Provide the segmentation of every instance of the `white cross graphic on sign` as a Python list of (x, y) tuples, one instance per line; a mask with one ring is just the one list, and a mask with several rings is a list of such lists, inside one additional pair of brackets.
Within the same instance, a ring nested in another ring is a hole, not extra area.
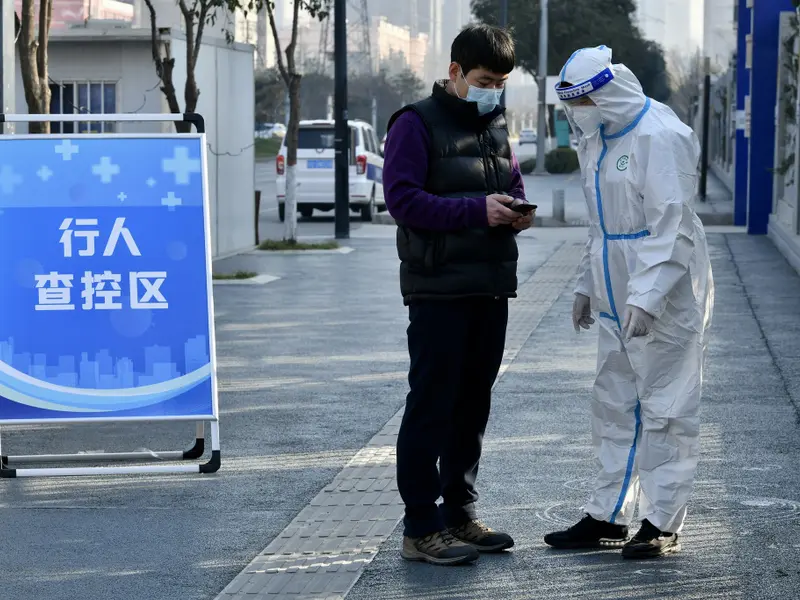
[(161, 204), (168, 207), (170, 211), (174, 211), (176, 206), (182, 205), (182, 198), (177, 198), (173, 192), (169, 192), (166, 198), (162, 198)]
[(127, 198), (127, 196), (124, 192), (120, 192), (117, 197), (120, 201), (120, 202), (124, 202)]
[(156, 184), (157, 183), (155, 179), (152, 178), (148, 178), (146, 182), (146, 184), (150, 187), (154, 187)]
[(43, 165), (37, 172), (37, 175), (42, 181), (46, 182), (52, 177), (53, 173), (47, 166)]
[(193, 159), (189, 158), (189, 149), (184, 146), (179, 146), (174, 149), (174, 155), (172, 159), (162, 159), (162, 170), (166, 173), (171, 173), (175, 175), (175, 183), (181, 185), (188, 185), (190, 181), (190, 175), (193, 173), (200, 173), (201, 169), (201, 163), (200, 159)]
[(100, 163), (92, 166), (92, 173), (99, 176), (102, 183), (106, 184), (111, 182), (113, 176), (119, 174), (120, 170), (120, 166), (112, 164), (110, 157), (105, 156), (100, 158)]
[(61, 154), (63, 161), (70, 161), (73, 154), (79, 153), (79, 148), (77, 145), (73, 145), (69, 139), (64, 139), (59, 145), (55, 146), (55, 153)]
[(16, 186), (21, 184), (23, 180), (21, 175), (14, 173), (13, 168), (5, 164), (0, 170), (0, 187), (4, 194), (11, 194)]

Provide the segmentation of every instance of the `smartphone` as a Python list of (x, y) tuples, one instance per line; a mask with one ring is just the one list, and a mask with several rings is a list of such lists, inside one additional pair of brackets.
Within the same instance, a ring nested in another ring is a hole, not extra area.
[(510, 207), (512, 211), (514, 211), (523, 214), (527, 214), (536, 210), (538, 206), (534, 204), (521, 203), (515, 206)]

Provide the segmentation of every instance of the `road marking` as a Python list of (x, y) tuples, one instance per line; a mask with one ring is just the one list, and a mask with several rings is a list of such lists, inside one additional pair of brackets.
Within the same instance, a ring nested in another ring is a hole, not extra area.
[[(283, 256), (292, 255), (311, 255), (340, 254), (344, 255), (349, 254), (355, 251), (353, 247), (343, 246), (335, 249), (317, 250), (253, 250), (242, 253), (248, 255), (256, 255), (260, 256), (279, 255)], [(301, 237), (297, 240), (302, 243), (302, 239), (310, 239)], [(325, 236), (323, 239), (330, 240), (330, 236)]]
[(282, 279), (279, 277), (266, 274), (262, 274), (251, 278), (245, 279), (213, 279), (213, 285), (262, 285)]
[[(398, 492), (395, 476), (397, 436), (403, 413), (401, 408), (347, 465), (243, 571), (217, 596), (216, 600), (285, 598), (298, 599), (324, 598), (328, 600), (343, 599), (359, 578), (365, 566), (373, 560), (383, 542), (391, 535), (403, 514), (403, 505)], [(508, 332), (505, 352), (498, 382), (548, 311), (573, 279), (584, 248), (584, 243), (566, 242), (519, 288), (519, 298), (510, 302)]]

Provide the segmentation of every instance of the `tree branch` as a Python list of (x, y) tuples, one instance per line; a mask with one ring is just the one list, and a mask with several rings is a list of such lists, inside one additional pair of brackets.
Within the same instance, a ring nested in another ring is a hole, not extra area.
[[(211, 8), (209, 0), (199, 0), (200, 4), (200, 9), (199, 13), (197, 30), (195, 40), (195, 46), (192, 52), (192, 71), (196, 68), (203, 37), (204, 31), (210, 8)], [(195, 1), (195, 8), (197, 4)]]
[(274, 10), (272, 0), (267, 0), (266, 5), (269, 20), (275, 44), (276, 52), (276, 57), (279, 71), (284, 82), (288, 89), (291, 80), (284, 65), (283, 58), (280, 49), (280, 41), (277, 28), (275, 21)]
[(158, 43), (158, 34), (156, 16), (156, 12), (151, 0), (144, 0), (150, 14), (151, 46), (152, 57), (156, 67), (157, 75), (162, 81), (163, 71)]
[(295, 56), (295, 51), (297, 43), (299, 14), (299, 11), (301, 0), (294, 0), (293, 5), (293, 12), (292, 27), (291, 40), (286, 49), (287, 67), (290, 77), (294, 77), (296, 73)]
[(189, 8), (184, 0), (178, 0), (178, 5), (183, 16), (187, 48), (186, 58), (187, 75), (189, 75), (193, 70), (193, 60), (195, 45), (195, 14), (193, 10)]

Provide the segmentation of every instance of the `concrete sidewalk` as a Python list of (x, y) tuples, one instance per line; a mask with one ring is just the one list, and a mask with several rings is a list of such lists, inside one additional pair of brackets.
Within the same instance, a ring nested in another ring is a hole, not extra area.
[[(704, 404), (703, 457), (682, 554), (656, 563), (623, 564), (615, 554), (557, 554), (546, 551), (541, 535), (577, 518), (593, 473), (587, 403), (595, 362), (595, 333), (575, 336), (569, 318), (576, 248), (582, 247), (585, 229), (553, 228), (520, 234), (520, 298), (512, 302), (506, 369), (498, 384), (480, 479), (481, 508), (487, 520), (514, 533), (518, 548), (507, 556), (487, 557), (472, 569), (438, 569), (404, 563), (398, 558), (399, 532), (393, 529), (399, 515), (393, 476), (392, 437), (406, 390), (405, 311), (398, 293), (396, 249), (379, 225), (348, 242), (354, 252), (305, 255), (247, 254), (218, 263), (219, 272), (245, 269), (281, 278), (265, 285), (215, 285), (221, 409), (222, 469), (215, 475), (0, 480), (2, 600), (184, 600), (292, 598), (404, 599), (653, 598), (793, 599), (800, 584), (800, 435), (796, 407), (800, 398), (800, 324), (792, 319), (800, 281), (767, 239), (710, 233), (718, 298)], [(174, 448), (190, 443), (194, 428), (188, 424), (2, 428), (4, 454)], [(334, 503), (341, 500), (349, 517), (342, 517)]]
[(733, 196), (723, 183), (711, 169), (708, 173), (705, 201), (698, 196), (695, 201), (695, 209), (705, 226), (728, 226), (733, 225), (733, 219), (734, 207)]
[(486, 556), (472, 568), (446, 569), (405, 563), (397, 557), (401, 540), (399, 528), (350, 593), (347, 600), (430, 599), (648, 599), (660, 597), (679, 599), (796, 599), (800, 585), (800, 474), (800, 431), (797, 406), (800, 399), (800, 322), (788, 316), (800, 293), (800, 279), (766, 239), (734, 235), (711, 235), (717, 296), (703, 407), (702, 459), (680, 555), (653, 562), (622, 562), (618, 552), (558, 552), (547, 549), (541, 538), (547, 532), (567, 526), (578, 519), (594, 474), (587, 403), (594, 370), (596, 335), (575, 336), (570, 329), (571, 294), (566, 291), (548, 313), (497, 387), (480, 479), (482, 514), (490, 524), (514, 533), (518, 542), (514, 552), (501, 556)]

